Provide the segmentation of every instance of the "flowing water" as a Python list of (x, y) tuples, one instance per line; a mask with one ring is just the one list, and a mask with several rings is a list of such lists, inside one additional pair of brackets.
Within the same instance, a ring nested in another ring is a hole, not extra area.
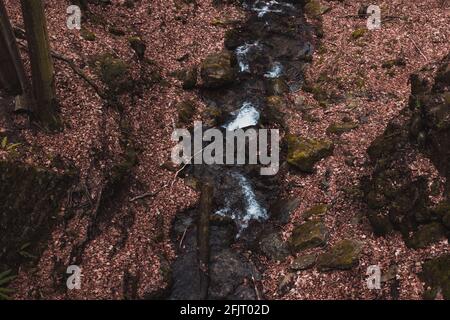
[[(300, 1), (248, 0), (242, 4), (248, 12), (248, 19), (237, 30), (235, 38), (227, 44), (227, 49), (233, 51), (236, 55), (238, 78), (231, 86), (214, 90), (208, 89), (202, 91), (202, 97), (209, 106), (221, 108), (228, 114), (225, 121), (217, 127), (225, 132), (243, 128), (260, 128), (263, 117), (270, 124), (270, 118), (267, 114), (266, 97), (271, 94), (274, 81), (282, 79), (294, 92), (301, 86), (303, 66), (306, 56), (311, 54), (308, 39), (310, 31), (305, 22)], [(211, 213), (209, 241), (210, 245), (209, 280), (207, 299), (256, 299), (255, 286), (248, 280), (259, 281), (259, 272), (257, 266), (238, 247), (257, 250), (256, 244), (258, 239), (270, 225), (271, 217), (270, 206), (279, 199), (278, 176), (260, 176), (258, 165), (221, 166), (217, 165), (195, 165), (189, 167), (186, 173), (202, 181), (211, 181), (214, 187), (213, 198), (214, 209)], [(178, 250), (178, 257), (173, 266), (173, 282), (170, 299), (196, 299), (200, 297), (201, 286), (202, 282), (197, 249), (197, 231), (198, 207), (178, 214), (174, 224), (173, 233), (174, 243), (182, 243)]]

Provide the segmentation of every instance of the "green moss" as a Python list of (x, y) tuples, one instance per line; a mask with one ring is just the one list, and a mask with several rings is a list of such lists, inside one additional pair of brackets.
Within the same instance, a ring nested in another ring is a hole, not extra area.
[(287, 135), (286, 140), (288, 145), (288, 149), (287, 162), (300, 170), (306, 172), (313, 172), (314, 168), (314, 164), (324, 158), (331, 155), (334, 149), (334, 145), (332, 141), (325, 139), (324, 140), (318, 139), (313, 139), (303, 138), (291, 135)]
[(340, 134), (345, 133), (357, 128), (358, 126), (358, 124), (354, 122), (349, 121), (349, 122), (334, 123), (329, 126), (326, 131), (327, 133), (332, 134)]
[(325, 245), (328, 237), (328, 231), (326, 227), (323, 222), (319, 221), (312, 220), (304, 223), (294, 228), (293, 232), (290, 239), (290, 244), (293, 251), (296, 252), (310, 248), (321, 246)]
[(91, 65), (97, 67), (102, 80), (108, 87), (112, 92), (118, 94), (130, 89), (132, 85), (132, 82), (130, 78), (128, 65), (122, 60), (109, 53), (105, 53), (94, 57), (91, 61)]
[(307, 4), (305, 6), (305, 13), (309, 16), (313, 18), (319, 18), (322, 14), (326, 13), (329, 9), (329, 7), (323, 6), (316, 0), (309, 0)]
[(350, 269), (358, 264), (360, 256), (362, 249), (362, 244), (356, 241), (346, 239), (335, 244), (330, 250), (325, 253), (321, 254), (318, 258), (317, 265), (319, 270), (323, 271), (327, 271), (335, 269), (344, 270)]
[(358, 28), (352, 32), (351, 37), (352, 39), (356, 40), (364, 36), (367, 31), (367, 29), (363, 28)]

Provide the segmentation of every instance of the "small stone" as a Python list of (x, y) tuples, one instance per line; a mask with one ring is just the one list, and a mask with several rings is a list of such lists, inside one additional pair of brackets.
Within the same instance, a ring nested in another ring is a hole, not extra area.
[(327, 204), (319, 204), (315, 206), (314, 206), (303, 213), (302, 216), (305, 220), (307, 220), (311, 218), (319, 217), (323, 216), (327, 213), (328, 209), (329, 208)]
[(288, 248), (286, 243), (277, 232), (273, 232), (263, 237), (260, 243), (260, 249), (264, 255), (271, 259), (280, 261), (285, 259), (289, 254)]
[(310, 254), (306, 255), (300, 256), (295, 259), (290, 266), (291, 269), (296, 271), (305, 270), (310, 268), (313, 267), (317, 259), (317, 254)]

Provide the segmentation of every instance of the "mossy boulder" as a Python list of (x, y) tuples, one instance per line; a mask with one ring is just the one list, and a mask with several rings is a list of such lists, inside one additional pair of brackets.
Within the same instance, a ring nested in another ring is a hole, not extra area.
[(236, 74), (235, 71), (235, 65), (236, 63), (234, 55), (228, 51), (224, 51), (222, 52), (210, 55), (202, 62), (201, 67), (201, 76), (204, 86), (208, 88), (217, 88), (231, 84), (235, 79)]
[(128, 39), (130, 46), (135, 52), (139, 60), (143, 60), (145, 56), (146, 46), (145, 42), (139, 37), (138, 37), (134, 36), (136, 37), (131, 37)]
[(287, 162), (291, 165), (302, 171), (310, 173), (314, 171), (314, 167), (315, 163), (326, 157), (332, 155), (334, 149), (334, 145), (332, 141), (327, 139), (312, 139), (299, 137), (292, 135), (287, 135), (286, 140), (288, 145), (288, 149)]
[(450, 254), (446, 254), (437, 258), (427, 261), (423, 264), (422, 269), (421, 277), (425, 282), (428, 287), (425, 293), (425, 297), (432, 299), (435, 298), (438, 291), (441, 291), (443, 296), (445, 300), (450, 300)]
[(273, 260), (281, 261), (285, 259), (289, 255), (289, 251), (286, 242), (282, 239), (280, 234), (277, 232), (272, 232), (262, 237), (259, 243), (259, 247), (262, 253), (267, 257)]
[(324, 223), (320, 221), (309, 221), (295, 227), (290, 238), (290, 243), (291, 249), (295, 252), (310, 248), (317, 247), (325, 245), (329, 234), (327, 229)]
[(362, 245), (359, 241), (345, 239), (337, 243), (330, 249), (326, 252), (322, 254), (318, 257), (317, 266), (320, 271), (341, 270), (347, 270), (352, 268), (358, 264), (362, 250)]
[(302, 217), (305, 219), (317, 218), (320, 217), (324, 216), (327, 212), (329, 207), (327, 204), (319, 204), (314, 206), (302, 213)]
[(326, 132), (329, 134), (342, 134), (358, 128), (358, 123), (351, 121), (342, 121), (344, 122), (335, 123), (331, 124), (327, 129)]
[(106, 53), (100, 55), (93, 58), (93, 62), (98, 69), (102, 80), (106, 85), (108, 89), (115, 93), (122, 93), (130, 89), (132, 85), (132, 81), (130, 77), (128, 64), (121, 59), (116, 57), (110, 53)]
[(313, 267), (316, 262), (317, 258), (317, 254), (307, 254), (298, 257), (294, 259), (290, 266), (291, 269), (296, 271), (305, 270), (310, 268)]
[(442, 239), (445, 235), (445, 231), (443, 226), (438, 222), (433, 222), (428, 224), (422, 225), (419, 228), (407, 241), (407, 245), (415, 249), (424, 248), (431, 244), (436, 242)]

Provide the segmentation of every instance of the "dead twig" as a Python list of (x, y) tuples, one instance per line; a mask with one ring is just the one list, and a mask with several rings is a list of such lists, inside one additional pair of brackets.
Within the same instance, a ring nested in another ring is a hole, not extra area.
[(181, 248), (186, 235), (187, 231), (189, 227), (190, 226), (187, 226), (184, 231), (180, 240), (179, 244), (179, 248)]
[(256, 281), (252, 272), (252, 279), (254, 286), (255, 293), (257, 298), (257, 300), (261, 300), (261, 296), (259, 290), (257, 286)]
[(408, 34), (406, 34), (407, 38), (411, 41), (417, 50), (422, 56), (425, 60), (427, 63), (428, 61), (428, 59), (417, 44)]
[(134, 202), (141, 199), (149, 197), (154, 197), (160, 193), (164, 188), (168, 186), (168, 184), (164, 184), (159, 190), (152, 192), (148, 192), (134, 197), (129, 200), (130, 202)]

